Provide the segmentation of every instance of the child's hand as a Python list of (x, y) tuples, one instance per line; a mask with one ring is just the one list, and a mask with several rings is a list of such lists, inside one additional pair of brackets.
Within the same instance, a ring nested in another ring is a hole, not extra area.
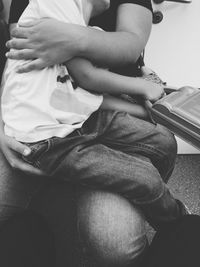
[(149, 83), (145, 86), (144, 92), (144, 96), (145, 100), (148, 100), (153, 103), (160, 99), (166, 95), (164, 89), (164, 87), (162, 85), (151, 82), (147, 82)]

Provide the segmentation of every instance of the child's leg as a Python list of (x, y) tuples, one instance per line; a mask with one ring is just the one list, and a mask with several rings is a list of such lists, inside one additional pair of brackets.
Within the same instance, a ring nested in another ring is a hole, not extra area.
[(57, 168), (54, 174), (54, 178), (59, 177), (65, 181), (71, 182), (84, 185), (87, 188), (91, 188), (100, 190), (104, 190), (118, 194), (128, 199), (133, 204), (141, 208), (150, 224), (157, 229), (164, 226), (182, 216), (186, 212), (180, 208), (179, 205), (170, 193), (168, 189), (162, 180), (157, 170), (148, 159), (137, 154), (133, 155), (129, 155), (120, 151), (108, 147), (108, 146), (101, 144), (93, 144), (89, 143), (78, 146), (68, 153)]
[(174, 137), (166, 129), (136, 118), (124, 113), (102, 111), (93, 115), (87, 122), (81, 130), (81, 136), (86, 140), (76, 146), (69, 152), (67, 144), (62, 146), (67, 152), (60, 162), (55, 171), (56, 176), (62, 177), (63, 180), (69, 180), (90, 188), (106, 190), (112, 192), (118, 193), (126, 198), (132, 203), (139, 206), (144, 212), (151, 225), (158, 228), (170, 222), (175, 220), (186, 213), (182, 205), (173, 198), (160, 175), (164, 178), (168, 177), (173, 169), (176, 153), (176, 143)]
[(100, 109), (107, 110), (114, 110), (119, 111), (126, 112), (134, 116), (139, 118), (146, 119), (148, 118), (148, 113), (144, 106), (134, 103), (127, 101), (119, 97), (112, 96), (110, 95), (104, 95), (103, 101), (101, 107), (100, 105)]
[(158, 170), (163, 180), (166, 181), (168, 180), (174, 167), (177, 151), (177, 144), (173, 134), (164, 127), (158, 124), (154, 124), (148, 121), (143, 120), (130, 115), (131, 114), (126, 113), (107, 111), (101, 111), (102, 121), (106, 120), (109, 116), (110, 123), (108, 128), (107, 126), (106, 131), (102, 136), (101, 142), (106, 145), (110, 147), (121, 151), (127, 154), (134, 155), (136, 154), (141, 155), (149, 159)]

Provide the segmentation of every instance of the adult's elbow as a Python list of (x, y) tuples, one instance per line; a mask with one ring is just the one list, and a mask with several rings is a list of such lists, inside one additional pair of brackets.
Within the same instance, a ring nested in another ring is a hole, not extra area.
[(125, 65), (130, 65), (130, 66), (135, 64), (139, 58), (145, 47), (146, 43), (146, 41), (138, 35), (134, 33), (127, 33), (127, 31), (124, 35), (124, 37), (126, 40), (126, 56), (127, 54)]

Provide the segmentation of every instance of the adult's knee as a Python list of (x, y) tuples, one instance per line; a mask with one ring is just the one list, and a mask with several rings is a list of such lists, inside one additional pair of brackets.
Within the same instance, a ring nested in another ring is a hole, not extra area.
[(110, 193), (93, 191), (85, 193), (80, 197), (78, 212), (79, 220), (79, 227), (80, 237), (83, 241), (92, 258), (100, 265), (107, 267), (108, 266), (127, 266), (131, 263), (136, 263), (146, 246), (145, 222), (140, 212), (131, 205), (128, 201), (121, 197)]

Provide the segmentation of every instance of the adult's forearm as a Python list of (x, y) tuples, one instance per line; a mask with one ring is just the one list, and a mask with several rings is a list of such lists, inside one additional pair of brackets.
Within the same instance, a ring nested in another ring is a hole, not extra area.
[(79, 56), (84, 57), (90, 60), (94, 63), (101, 66), (112, 67), (116, 67), (126, 65), (134, 64), (137, 60), (141, 53), (144, 48), (144, 44), (136, 34), (128, 32), (102, 32), (94, 29), (86, 28), (82, 40), (82, 44)]
[(139, 5), (134, 4), (130, 3), (126, 3), (120, 5), (117, 12), (116, 23), (116, 32), (104, 32), (97, 30), (91, 28), (87, 30), (84, 36), (83, 54), (79, 56), (84, 56), (98, 64), (116, 68), (121, 67), (125, 65), (131, 65), (135, 63), (139, 57), (141, 53), (145, 47), (149, 37), (151, 31), (152, 21), (152, 14), (150, 10)]

